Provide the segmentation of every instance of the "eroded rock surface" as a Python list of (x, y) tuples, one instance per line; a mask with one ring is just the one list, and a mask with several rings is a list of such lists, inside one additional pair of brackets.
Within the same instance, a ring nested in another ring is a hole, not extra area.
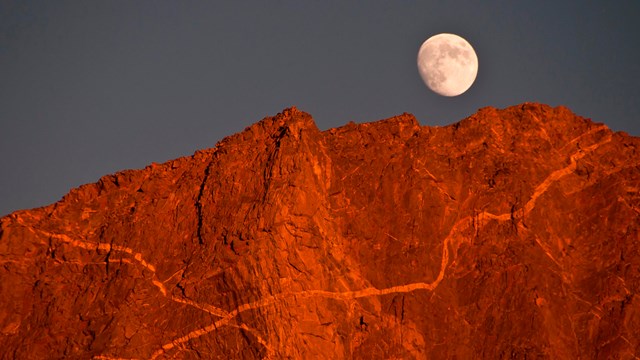
[(501, 110), (486, 108), (456, 124), (444, 127), (423, 127), (408, 113), (386, 120), (319, 131), (309, 115), (292, 107), (221, 141), (215, 148), (140, 170), (120, 172), (74, 190), (57, 203), (43, 208), (17, 212), (0, 219), (0, 347), (3, 358), (188, 359), (270, 358), (323, 359), (351, 358), (458, 359), (476, 358), (633, 359), (640, 356), (640, 140), (575, 115), (565, 108), (526, 104)]

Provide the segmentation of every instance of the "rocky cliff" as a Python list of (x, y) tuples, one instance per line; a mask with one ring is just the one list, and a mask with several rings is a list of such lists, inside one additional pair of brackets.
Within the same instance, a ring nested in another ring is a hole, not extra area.
[(319, 131), (309, 115), (292, 107), (192, 156), (103, 177), (98, 182), (74, 189), (59, 202), (43, 208), (17, 212), (0, 219), (0, 351), (5, 359), (77, 358), (81, 359), (254, 358), (336, 359), (341, 358), (465, 359), (470, 358), (638, 359), (640, 348), (640, 140), (575, 115), (565, 108), (526, 104), (501, 110), (489, 108), (447, 127), (421, 127), (412, 115), (405, 114), (386, 120)]

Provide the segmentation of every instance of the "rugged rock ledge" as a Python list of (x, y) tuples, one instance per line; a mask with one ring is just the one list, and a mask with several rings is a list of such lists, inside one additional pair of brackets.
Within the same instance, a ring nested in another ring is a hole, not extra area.
[(140, 170), (120, 172), (74, 190), (57, 203), (43, 208), (17, 212), (0, 219), (0, 344), (3, 358), (152, 358), (327, 358), (474, 358), (631, 359), (640, 357), (640, 140), (573, 114), (567, 109), (529, 103), (501, 110), (486, 107), (467, 119), (446, 127), (421, 127), (409, 113), (375, 123), (353, 124), (320, 132), (309, 115), (292, 107), (221, 141), (215, 148)]

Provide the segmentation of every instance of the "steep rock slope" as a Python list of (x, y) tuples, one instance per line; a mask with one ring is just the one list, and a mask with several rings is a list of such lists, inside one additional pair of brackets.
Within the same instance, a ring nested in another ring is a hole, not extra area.
[(386, 120), (319, 131), (309, 115), (292, 107), (192, 156), (112, 175), (74, 190), (57, 203), (44, 208), (16, 212), (0, 220), (0, 347), (4, 358), (89, 358), (104, 359), (221, 358), (418, 358), (440, 359), (461, 358), (638, 358), (640, 350), (640, 140), (575, 115), (565, 108), (526, 104), (501, 110), (489, 108), (447, 127), (423, 127), (408, 113)]

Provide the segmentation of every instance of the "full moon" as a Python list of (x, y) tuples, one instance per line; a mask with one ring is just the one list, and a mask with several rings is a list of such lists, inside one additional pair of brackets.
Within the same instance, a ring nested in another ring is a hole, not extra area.
[(418, 53), (417, 62), (419, 72), (424, 82), (431, 90), (440, 95), (450, 97), (460, 95), (469, 89), (475, 80), (478, 69), (478, 58), (472, 46), (463, 38), (453, 34), (443, 33), (431, 37), (422, 44)]

